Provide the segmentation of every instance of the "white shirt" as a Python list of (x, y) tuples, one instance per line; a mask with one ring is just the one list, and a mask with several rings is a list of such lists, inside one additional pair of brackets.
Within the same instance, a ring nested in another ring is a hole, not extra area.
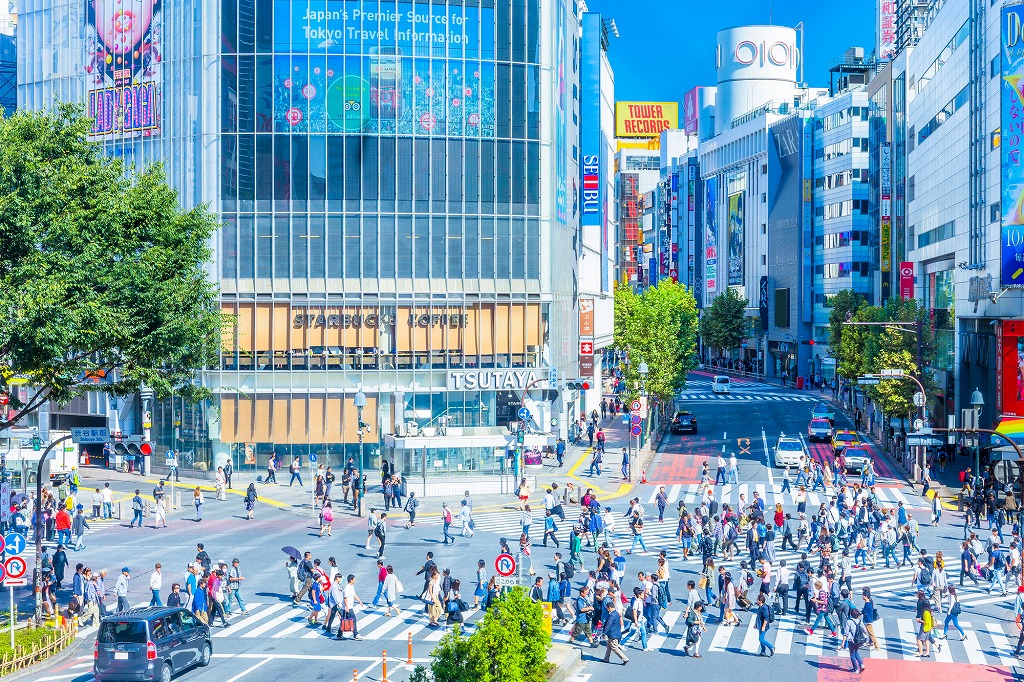
[(101, 491), (101, 496), (103, 503), (112, 503), (112, 498), (111, 493), (109, 488), (103, 488)]
[(102, 503), (103, 499), (102, 494), (97, 492), (93, 494), (92, 501), (93, 505), (98, 505)]
[(160, 590), (162, 585), (162, 574), (158, 571), (154, 571), (151, 575), (149, 582), (150, 589), (155, 590)]
[(720, 469), (724, 469), (726, 465), (726, 462), (724, 458), (720, 455), (717, 458), (717, 467)]
[(556, 505), (556, 500), (551, 492), (547, 492), (544, 497), (545, 510), (552, 511)]
[(347, 610), (352, 610), (354, 609), (356, 594), (355, 588), (353, 584), (346, 584), (343, 590), (343, 608)]
[(738, 463), (737, 458), (735, 454), (731, 454), (729, 460), (729, 464), (730, 468), (734, 469), (738, 468)]

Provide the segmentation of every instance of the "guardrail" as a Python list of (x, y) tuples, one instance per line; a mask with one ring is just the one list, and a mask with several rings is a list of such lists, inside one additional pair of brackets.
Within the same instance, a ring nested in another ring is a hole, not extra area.
[(40, 642), (30, 646), (16, 644), (14, 651), (0, 656), (0, 678), (14, 673), (41, 662), (58, 653), (76, 640), (77, 629), (74, 625), (69, 626), (53, 630)]
[(763, 381), (765, 377), (764, 373), (758, 372), (748, 372), (741, 370), (731, 369), (702, 364), (697, 366), (701, 371), (712, 372), (712, 373), (758, 380)]

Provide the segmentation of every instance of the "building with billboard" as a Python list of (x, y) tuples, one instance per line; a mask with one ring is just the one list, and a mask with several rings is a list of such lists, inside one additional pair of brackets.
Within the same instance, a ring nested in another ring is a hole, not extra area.
[[(233, 320), (219, 363), (199, 376), (216, 398), (194, 407), (172, 399), (153, 406), (153, 435), (159, 452), (182, 451), (181, 465), (206, 470), (230, 458), (237, 469), (262, 468), (273, 453), (285, 464), (295, 457), (337, 466), (354, 456), (368, 469), (378, 469), (385, 457), (414, 484), (481, 476), (487, 486), (522, 472), (565, 429), (571, 396), (545, 391), (552, 368), (561, 380), (578, 374), (580, 310), (577, 267), (579, 211), (578, 121), (578, 5), (560, 0), (452, 0), (423, 4), (351, 0), (339, 11), (292, 0), (145, 2), (130, 30), (111, 39), (116, 3), (99, 0), (47, 0), (27, 6), (19, 17), (20, 105), (44, 109), (59, 101), (82, 101), (96, 120), (92, 136), (111, 152), (139, 164), (162, 161), (185, 206), (206, 201), (222, 218), (210, 270), (220, 285), (222, 308)], [(509, 457), (510, 431), (524, 402), (530, 411), (525, 458)]]

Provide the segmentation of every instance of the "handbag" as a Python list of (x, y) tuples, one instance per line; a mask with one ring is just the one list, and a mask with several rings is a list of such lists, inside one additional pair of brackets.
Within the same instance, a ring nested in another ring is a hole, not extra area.
[(447, 602), (446, 608), (446, 612), (450, 613), (454, 613), (459, 612), (459, 605), (458, 600), (452, 599)]
[(339, 631), (342, 632), (353, 632), (355, 628), (355, 618), (344, 618), (340, 620)]
[(703, 575), (699, 578), (698, 585), (698, 589), (706, 589), (708, 585), (708, 580), (707, 576)]
[(400, 580), (396, 580), (396, 584), (395, 586), (396, 592), (400, 593), (404, 591), (404, 587)]

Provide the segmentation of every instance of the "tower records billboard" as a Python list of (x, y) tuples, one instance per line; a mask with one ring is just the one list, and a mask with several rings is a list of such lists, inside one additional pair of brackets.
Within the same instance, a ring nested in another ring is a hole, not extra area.
[(615, 109), (616, 118), (615, 135), (619, 138), (657, 138), (665, 130), (678, 129), (678, 102), (646, 102), (624, 101), (616, 102)]

